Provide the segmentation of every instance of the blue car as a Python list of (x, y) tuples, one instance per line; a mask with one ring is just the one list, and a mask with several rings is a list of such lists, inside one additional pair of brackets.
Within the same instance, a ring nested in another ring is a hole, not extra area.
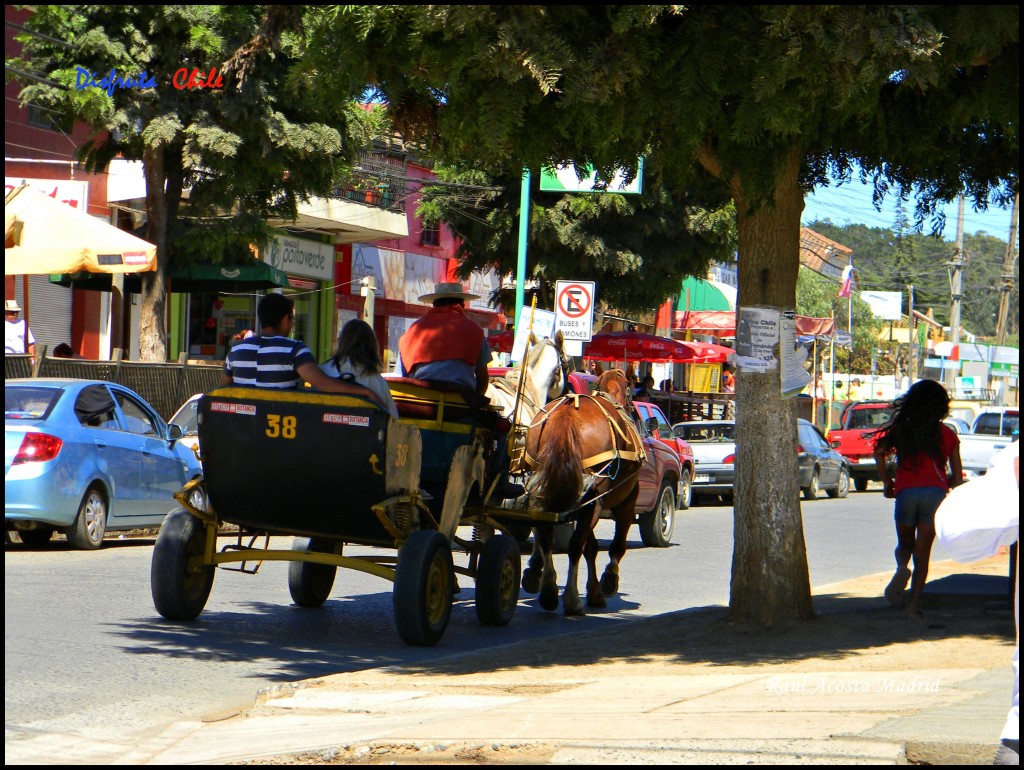
[[(172, 496), (189, 481), (202, 475), (201, 465), (194, 452), (180, 441), (183, 432), (179, 426), (168, 426), (145, 400), (128, 388), (104, 381), (50, 378), (10, 379), (5, 382), (5, 529), (15, 531), (27, 545), (41, 545), (49, 541), (55, 531), (63, 532), (72, 548), (99, 549), (106, 531), (159, 527), (167, 513), (178, 506)], [(198, 485), (189, 496), (192, 504), (205, 509), (205, 494)]]

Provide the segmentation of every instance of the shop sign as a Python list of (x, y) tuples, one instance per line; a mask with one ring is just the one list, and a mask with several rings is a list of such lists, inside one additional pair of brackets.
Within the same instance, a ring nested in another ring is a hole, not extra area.
[(320, 280), (334, 281), (334, 245), (292, 237), (280, 236), (271, 241), (261, 258), (272, 266), (288, 274)]

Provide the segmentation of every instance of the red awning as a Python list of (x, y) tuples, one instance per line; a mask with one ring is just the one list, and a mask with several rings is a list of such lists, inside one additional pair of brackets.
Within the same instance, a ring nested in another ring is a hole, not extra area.
[[(687, 311), (673, 313), (673, 329), (682, 330), (719, 336), (735, 336), (736, 317), (734, 311)], [(796, 315), (796, 329), (798, 335), (831, 336), (835, 327), (833, 318), (819, 318)]]

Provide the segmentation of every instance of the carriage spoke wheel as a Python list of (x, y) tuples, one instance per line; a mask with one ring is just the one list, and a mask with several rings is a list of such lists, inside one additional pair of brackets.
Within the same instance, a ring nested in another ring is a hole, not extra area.
[(400, 637), (408, 644), (431, 647), (440, 640), (447, 626), (451, 613), (454, 583), (454, 571), (450, 546), (447, 539), (438, 532), (431, 530), (415, 531), (405, 542), (399, 554), (393, 593), (395, 621)]
[(506, 626), (514, 615), (519, 597), (519, 577), (521, 562), (518, 544), (515, 538), (503, 535), (495, 535), (488, 540), (482, 551), (476, 578), (476, 609), (479, 621), (486, 626)]
[(181, 507), (168, 514), (162, 525), (154, 548), (151, 569), (151, 591), (156, 609), (164, 617), (171, 620), (193, 620), (202, 612), (211, 591), (214, 577), (214, 565), (202, 564), (207, 534), (205, 525)]

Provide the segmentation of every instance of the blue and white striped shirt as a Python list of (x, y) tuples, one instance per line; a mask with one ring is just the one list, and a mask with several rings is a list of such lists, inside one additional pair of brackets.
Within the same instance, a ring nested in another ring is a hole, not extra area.
[(316, 360), (311, 352), (303, 342), (280, 336), (268, 336), (256, 335), (235, 344), (227, 356), (225, 363), (225, 373), (233, 379), (234, 384), (272, 389), (293, 389), (301, 386), (303, 381), (297, 373), (297, 368), (306, 363), (316, 364)]

